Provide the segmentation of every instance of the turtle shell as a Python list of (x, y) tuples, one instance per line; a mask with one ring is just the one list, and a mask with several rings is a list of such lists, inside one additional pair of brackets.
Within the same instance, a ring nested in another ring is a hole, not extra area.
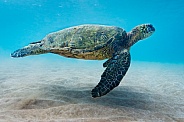
[[(122, 40), (126, 35), (126, 33), (124, 29), (117, 27), (113, 26), (97, 25), (79, 25), (81, 26), (76, 26), (68, 28), (52, 33), (49, 34), (44, 38), (42, 44), (43, 42), (42, 48), (49, 50), (50, 50), (50, 52), (58, 54), (69, 57), (74, 57), (73, 55), (74, 54), (83, 55), (90, 52), (103, 53), (98, 51), (99, 50), (106, 47), (107, 48), (109, 44), (110, 44), (115, 40)], [(85, 58), (87, 59), (89, 59), (91, 58), (88, 56), (89, 58)], [(72, 56), (69, 56), (70, 53)], [(84, 55), (82, 58), (84, 58), (85, 59)], [(75, 57), (76, 58), (81, 58), (79, 57)], [(92, 56), (94, 53), (90, 55)]]

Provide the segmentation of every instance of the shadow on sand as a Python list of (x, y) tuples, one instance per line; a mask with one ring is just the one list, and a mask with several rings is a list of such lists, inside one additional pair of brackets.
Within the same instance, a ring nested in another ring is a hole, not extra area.
[(119, 88), (112, 91), (108, 94), (99, 98), (92, 98), (91, 95), (91, 90), (89, 90), (93, 88), (79, 88), (81, 89), (73, 88), (69, 88), (61, 86), (55, 85), (46, 85), (40, 88), (41, 94), (38, 98), (30, 99), (30, 100), (29, 104), (24, 104), (26, 105), (21, 108), (26, 109), (46, 108), (72, 104), (86, 104), (99, 105), (107, 107), (115, 108), (124, 107), (136, 109), (157, 111), (157, 108), (161, 107), (163, 101), (159, 101), (161, 98), (161, 96), (157, 95), (140, 92), (137, 91), (132, 87), (119, 86)]

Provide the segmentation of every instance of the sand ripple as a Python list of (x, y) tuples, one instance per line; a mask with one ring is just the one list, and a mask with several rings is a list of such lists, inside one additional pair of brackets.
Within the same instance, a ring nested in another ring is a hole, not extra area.
[(34, 63), (27, 61), (16, 60), (15, 62), (10, 61), (0, 65), (1, 70), (0, 73), (0, 121), (43, 121), (58, 122), (62, 121), (79, 122), (118, 122), (141, 121), (164, 121), (168, 122), (173, 121), (184, 121), (184, 65), (180, 64), (165, 64), (145, 62), (133, 62), (126, 76), (121, 83), (120, 86), (115, 89), (110, 93), (103, 97), (95, 99), (90, 96), (91, 89), (98, 83), (100, 76), (104, 69), (102, 67), (102, 62), (81, 61), (75, 60), (75, 63), (67, 62), (49, 62), (41, 61)]

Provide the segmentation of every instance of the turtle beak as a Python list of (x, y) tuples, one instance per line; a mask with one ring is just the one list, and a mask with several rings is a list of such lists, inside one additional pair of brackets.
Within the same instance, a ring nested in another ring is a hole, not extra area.
[(155, 29), (152, 24), (146, 24), (147, 28), (147, 32), (150, 33), (156, 32), (155, 31)]

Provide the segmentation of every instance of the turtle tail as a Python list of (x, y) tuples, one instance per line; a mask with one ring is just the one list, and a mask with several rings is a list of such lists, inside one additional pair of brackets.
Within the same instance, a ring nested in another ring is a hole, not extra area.
[(11, 57), (16, 58), (23, 57), (31, 55), (36, 55), (41, 54), (48, 53), (48, 51), (43, 49), (41, 49), (41, 44), (42, 46), (41, 42), (33, 42), (35, 43), (30, 43), (29, 45), (24, 47), (21, 49), (19, 49), (17, 50), (12, 53), (11, 52)]

